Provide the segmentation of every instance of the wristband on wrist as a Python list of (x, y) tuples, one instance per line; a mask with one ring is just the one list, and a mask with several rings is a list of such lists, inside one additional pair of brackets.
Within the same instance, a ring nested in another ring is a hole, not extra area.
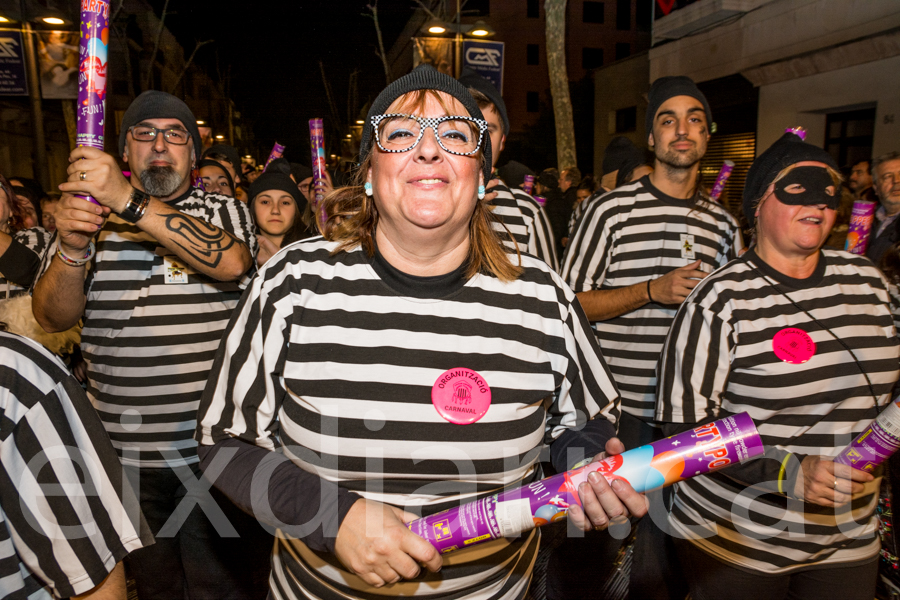
[(653, 280), (648, 278), (647, 283), (647, 293), (649, 301), (649, 302), (653, 303), (654, 301), (652, 297), (650, 289), (650, 285)]
[(143, 217), (150, 200), (150, 195), (133, 187), (131, 194), (125, 208), (118, 214), (124, 220), (132, 224), (136, 223)]
[(93, 257), (95, 253), (95, 245), (93, 241), (91, 241), (88, 248), (87, 252), (83, 258), (77, 259), (66, 256), (62, 251), (60, 246), (57, 250), (57, 255), (65, 265), (79, 267), (89, 262)]
[(789, 453), (783, 458), (781, 464), (778, 476), (778, 492), (781, 494), (785, 494), (783, 487), (784, 480), (786, 472), (786, 467), (788, 462), (793, 455)]

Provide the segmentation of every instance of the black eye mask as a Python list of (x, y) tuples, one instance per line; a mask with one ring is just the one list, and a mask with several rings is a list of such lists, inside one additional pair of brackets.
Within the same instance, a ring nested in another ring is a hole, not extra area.
[[(826, 169), (821, 167), (804, 166), (795, 168), (782, 179), (775, 183), (774, 195), (784, 204), (795, 206), (823, 205), (836, 211), (840, 205), (840, 194), (828, 195), (827, 188), (834, 186), (834, 182)], [(798, 183), (806, 190), (801, 193), (788, 193), (785, 188)]]

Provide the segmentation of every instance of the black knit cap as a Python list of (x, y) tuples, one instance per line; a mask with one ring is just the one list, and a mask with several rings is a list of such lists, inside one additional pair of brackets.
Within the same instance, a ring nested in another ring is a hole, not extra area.
[(312, 169), (307, 165), (291, 162), (293, 163), (289, 163), (291, 173), (298, 184), (304, 180), (313, 176)]
[(237, 150), (234, 146), (223, 144), (215, 144), (203, 152), (202, 157), (205, 158), (211, 154), (219, 154), (225, 156), (232, 165), (238, 174), (240, 174), (241, 159)]
[(534, 176), (535, 174), (528, 166), (516, 161), (510, 161), (505, 165), (496, 169), (501, 180), (510, 188), (521, 188), (523, 184), (526, 175)]
[(222, 164), (215, 160), (211, 159), (201, 159), (197, 165), (197, 170), (201, 169), (205, 167), (214, 167), (221, 171), (227, 179), (230, 187), (234, 191), (234, 184), (233, 179), (230, 174), (227, 170)]
[(464, 68), (458, 81), (468, 88), (477, 90), (489, 99), (494, 105), (501, 118), (503, 129), (503, 134), (508, 136), (510, 125), (505, 103), (499, 91), (492, 82), (482, 76), (469, 68)]
[(645, 153), (636, 147), (634, 143), (628, 138), (621, 136), (617, 136), (610, 141), (605, 150), (602, 165), (602, 175), (604, 176), (615, 171), (622, 170), (630, 165), (632, 170), (637, 166), (644, 163), (645, 159)]
[(199, 160), (203, 146), (195, 116), (187, 105), (180, 99), (170, 94), (155, 90), (149, 90), (140, 94), (130, 105), (123, 116), (119, 139), (119, 155), (124, 154), (127, 132), (130, 127), (149, 119), (171, 118), (180, 120), (193, 139), (196, 156)]
[(803, 141), (800, 137), (788, 131), (754, 161), (748, 171), (743, 192), (742, 203), (743, 213), (751, 227), (755, 223), (754, 204), (759, 200), (781, 171), (789, 166), (800, 162), (809, 161), (821, 162), (838, 171), (837, 164), (831, 155), (823, 149)]
[[(408, 93), (418, 90), (434, 90), (446, 93), (458, 100), (466, 109), (471, 117), (484, 120), (483, 114), (465, 86), (455, 79), (438, 71), (428, 64), (422, 64), (406, 75), (389, 84), (376, 98), (368, 111), (361, 138), (359, 158), (361, 164), (370, 151), (374, 141), (371, 118), (385, 113), (389, 106), (398, 98)], [(483, 138), (484, 163), (483, 168), (485, 187), (491, 179), (492, 160), (490, 139), (486, 132)]]
[(648, 96), (648, 106), (645, 118), (646, 134), (649, 138), (652, 132), (652, 126), (657, 113), (662, 105), (668, 100), (677, 96), (687, 96), (692, 97), (700, 101), (706, 114), (707, 125), (712, 126), (712, 113), (706, 97), (689, 77), (683, 76), (667, 76), (656, 79), (651, 86)]
[(272, 171), (268, 170), (259, 176), (250, 186), (248, 194), (250, 199), (249, 204), (252, 205), (258, 195), (269, 190), (277, 190), (285, 192), (291, 195), (297, 204), (298, 208), (305, 204), (305, 199), (301, 199), (299, 190), (296, 183), (292, 180), (290, 176), (280, 171)]

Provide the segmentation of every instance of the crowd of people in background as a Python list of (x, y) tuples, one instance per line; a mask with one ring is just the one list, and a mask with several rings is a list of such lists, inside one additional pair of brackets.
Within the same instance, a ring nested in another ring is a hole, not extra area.
[[(569, 510), (569, 534), (546, 560), (547, 599), (599, 598), (625, 548), (632, 556), (627, 594), (631, 599), (873, 599), (879, 570), (899, 567), (884, 503), (893, 466), (868, 474), (831, 460), (891, 401), (900, 373), (900, 151), (847, 165), (790, 132), (759, 154), (748, 172), (738, 215), (711, 197), (699, 169), (711, 137), (712, 111), (702, 91), (687, 77), (660, 77), (647, 94), (646, 141), (615, 137), (604, 151), (601, 173), (582, 173), (575, 164), (533, 168), (501, 158), (511, 126), (502, 95), (487, 79), (465, 69), (458, 80), (423, 65), (389, 85), (374, 101), (365, 120), (357, 168), (316, 179), (310, 166), (278, 158), (257, 169), (225, 143), (204, 147), (191, 108), (171, 94), (150, 90), (137, 97), (122, 117), (116, 154), (77, 147), (60, 190), (44, 190), (31, 178), (0, 175), (0, 324), (0, 406), (3, 416), (0, 443), (0, 597), (123, 598), (126, 572), (141, 600), (184, 598), (526, 598), (542, 538), (537, 530), (443, 556), (404, 525), (412, 519), (570, 469), (583, 458), (612, 456), (737, 412), (750, 412), (766, 447), (763, 458), (640, 495), (625, 481), (588, 480)], [(485, 420), (467, 424), (437, 410), (435, 374), (465, 368), (486, 379), (492, 389)], [(854, 201), (878, 202), (866, 256), (844, 252)], [(773, 337), (786, 330), (813, 349), (803, 362), (790, 360), (773, 351)], [(33, 457), (63, 444), (89, 458), (90, 467), (77, 468), (56, 456), (35, 466)], [(30, 480), (63, 485), (51, 502), (36, 492)], [(610, 525), (624, 522), (626, 533), (611, 535)]]

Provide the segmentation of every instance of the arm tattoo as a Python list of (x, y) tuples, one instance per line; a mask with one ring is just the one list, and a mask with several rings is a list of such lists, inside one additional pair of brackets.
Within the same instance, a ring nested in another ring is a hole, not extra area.
[(162, 215), (165, 219), (166, 228), (173, 233), (173, 241), (188, 252), (200, 263), (211, 268), (216, 268), (220, 262), (223, 254), (238, 242), (234, 236), (223, 230), (198, 219), (192, 219), (180, 213)]

